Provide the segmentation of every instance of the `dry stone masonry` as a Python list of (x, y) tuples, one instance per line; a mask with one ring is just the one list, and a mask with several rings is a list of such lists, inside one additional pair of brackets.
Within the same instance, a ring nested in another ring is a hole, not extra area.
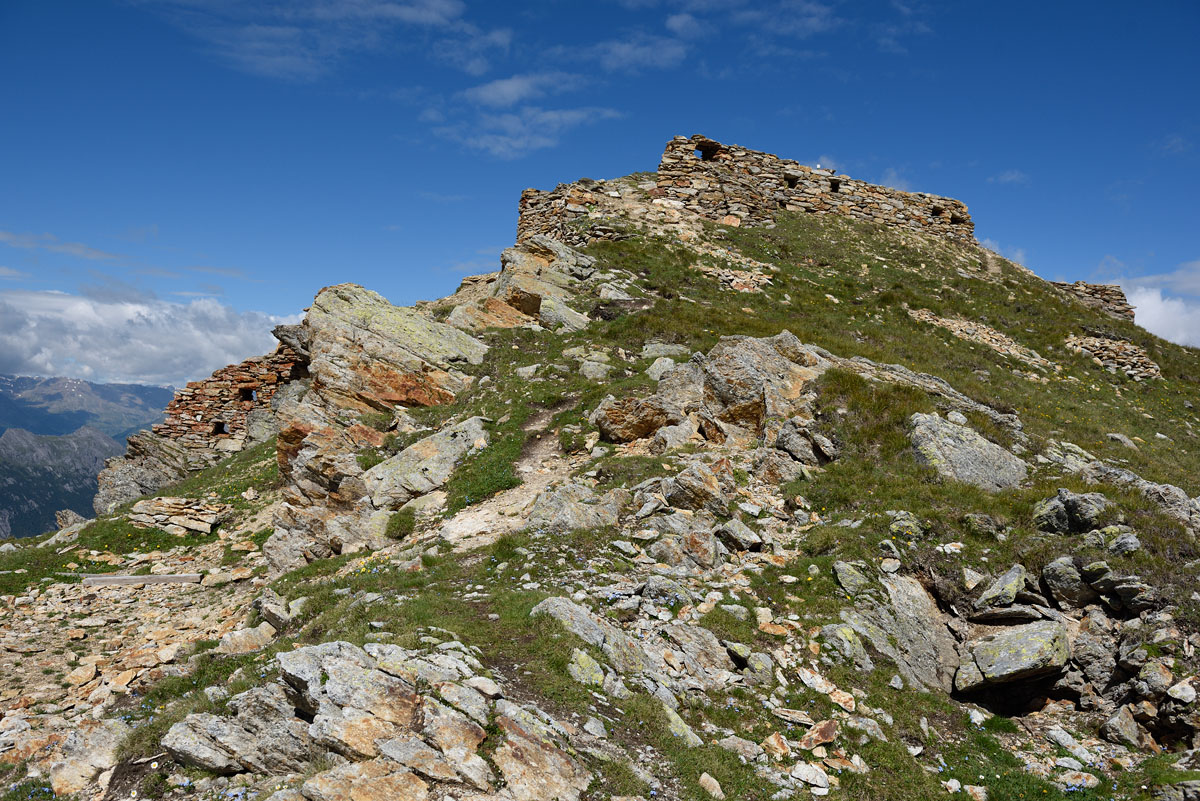
[(837, 214), (925, 231), (933, 231), (961, 241), (974, 242), (973, 224), (965, 204), (956, 200), (924, 193), (912, 193), (862, 182), (829, 170), (813, 168), (770, 154), (719, 143), (696, 134), (690, 138), (676, 136), (667, 146), (659, 166), (656, 195), (661, 202), (677, 204), (709, 218), (733, 225), (759, 226), (772, 223), (778, 209), (823, 214)]
[(1134, 307), (1130, 305), (1120, 285), (1090, 284), (1083, 281), (1077, 281), (1073, 283), (1059, 282), (1050, 282), (1055, 286), (1068, 293), (1088, 306), (1099, 309), (1119, 319), (1135, 320)]
[(216, 370), (209, 379), (191, 382), (178, 391), (167, 407), (165, 421), (152, 427), (156, 435), (176, 441), (189, 448), (240, 451), (246, 438), (248, 416), (256, 409), (269, 409), (270, 400), (279, 386), (294, 377), (298, 357), (286, 346), (279, 346), (273, 354), (254, 358)]

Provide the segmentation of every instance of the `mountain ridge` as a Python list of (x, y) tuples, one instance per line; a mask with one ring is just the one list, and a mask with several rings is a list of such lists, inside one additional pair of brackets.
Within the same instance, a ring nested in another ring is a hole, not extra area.
[[(40, 695), (0, 720), (0, 760), (44, 770), (49, 782), (16, 768), (28, 788), (96, 797), (253, 793), (279, 801), (386, 798), (552, 799), (899, 798), (1191, 799), (1200, 785), (1198, 680), (1200, 519), (1196, 352), (1140, 330), (1111, 290), (1054, 286), (975, 242), (965, 204), (882, 188), (700, 136), (668, 142), (659, 172), (523, 192), (516, 244), (501, 255), (501, 271), (466, 279), (451, 297), (403, 308), (354, 283), (322, 288), (300, 325), (276, 328), (280, 350), (193, 383), (173, 401), (178, 418), (131, 440), (128, 454), (107, 464), (97, 522), (69, 526), (48, 541), (0, 555), (0, 587), (15, 613), (0, 667)], [(65, 571), (146, 569), (188, 577), (165, 612), (160, 585), (79, 587)], [(159, 508), (179, 512), (178, 534), (149, 528)], [(64, 666), (41, 654), (60, 647), (75, 655)]]

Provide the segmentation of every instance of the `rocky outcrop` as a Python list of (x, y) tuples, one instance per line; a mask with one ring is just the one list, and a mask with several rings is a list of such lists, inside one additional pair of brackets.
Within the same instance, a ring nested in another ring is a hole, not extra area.
[(955, 677), (955, 688), (964, 692), (974, 690), (986, 684), (1002, 684), (1054, 674), (1061, 671), (1070, 657), (1070, 647), (1065, 625), (1056, 621), (1043, 621), (1009, 628), (971, 643), (971, 659), (960, 666)]
[(467, 278), (455, 294), (434, 304), (435, 308), (450, 308), (447, 324), (472, 332), (491, 327), (506, 328), (536, 324), (555, 331), (574, 331), (583, 328), (589, 320), (585, 315), (571, 308), (566, 302), (578, 294), (581, 287), (595, 275), (595, 259), (580, 253), (549, 236), (535, 235), (501, 252), (501, 271)]
[(185, 478), (189, 473), (212, 465), (221, 458), (216, 452), (188, 448), (181, 444), (148, 431), (141, 431), (129, 437), (125, 454), (108, 460), (98, 479), (98, 489), (93, 505), (97, 514), (109, 514), (122, 505)]
[(98, 479), (98, 489), (93, 504), (96, 514), (108, 514), (121, 505), (183, 479), (191, 472), (209, 467), (250, 444), (268, 439), (277, 433), (271, 410), (276, 392), (287, 383), (302, 377), (304, 371), (296, 353), (286, 345), (280, 345), (273, 354), (255, 358), (216, 370), (209, 379), (192, 382), (178, 391), (166, 408), (164, 421), (129, 437), (125, 454), (108, 460)]
[(576, 801), (592, 780), (591, 772), (574, 757), (568, 730), (537, 707), (510, 702), (499, 684), (478, 674), (483, 667), (470, 649), (452, 639), (436, 650), (410, 651), (393, 645), (368, 644), (364, 649), (345, 642), (334, 641), (282, 653), (276, 658), (281, 680), (237, 695), (229, 701), (230, 715), (193, 714), (171, 727), (162, 744), (181, 763), (224, 774), (249, 772), (271, 775), (305, 772), (316, 760), (333, 765), (302, 782), (298, 794), (308, 801), (351, 798), (425, 799), (437, 790), (493, 794), (511, 801)]
[(945, 478), (970, 484), (989, 491), (997, 491), (1015, 487), (1025, 480), (1027, 473), (1027, 464), (1017, 456), (986, 439), (965, 424), (954, 423), (935, 414), (917, 413), (910, 418), (910, 435), (918, 461), (931, 467)]
[(275, 516), (275, 532), (263, 549), (275, 570), (283, 571), (327, 555), (380, 545), (389, 511), (412, 498), (441, 486), (460, 459), (487, 444), (482, 419), (476, 417), (433, 435), (366, 472), (355, 457), (362, 448), (381, 446), (384, 434), (360, 422), (364, 414), (391, 417), (402, 407), (448, 403), (473, 380), (459, 368), (481, 362), (487, 347), (455, 327), (437, 321), (412, 308), (394, 307), (379, 295), (349, 283), (321, 290), (301, 325), (277, 330), (277, 336), (292, 346), (304, 361), (312, 383), (303, 395), (277, 410), (280, 418), (278, 457), (284, 482), (283, 501)]

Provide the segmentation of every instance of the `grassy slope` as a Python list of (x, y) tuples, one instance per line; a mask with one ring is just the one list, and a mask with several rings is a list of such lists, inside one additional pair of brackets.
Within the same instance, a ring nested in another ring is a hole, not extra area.
[[(1046, 438), (1069, 440), (1152, 479), (1177, 483), (1193, 494), (1198, 465), (1183, 400), (1196, 396), (1197, 354), (1064, 299), (1042, 282), (1002, 260), (992, 281), (957, 274), (976, 254), (953, 245), (920, 243), (894, 230), (826, 218), (786, 215), (774, 231), (710, 228), (709, 238), (779, 268), (766, 294), (727, 293), (693, 268), (698, 257), (679, 243), (644, 238), (591, 246), (600, 266), (630, 271), (656, 304), (645, 312), (593, 323), (586, 331), (562, 337), (526, 331), (495, 331), (483, 335), (492, 347), (476, 375), (489, 377), (450, 405), (416, 412), (432, 425), (478, 413), (493, 419), (493, 444), (460, 469), (448, 487), (451, 511), (476, 502), (517, 481), (510, 464), (526, 442), (521, 426), (537, 409), (557, 409), (552, 425), (567, 449), (582, 447), (585, 416), (604, 395), (650, 392), (653, 384), (642, 374), (650, 360), (620, 363), (608, 381), (590, 382), (573, 369), (541, 383), (516, 378), (515, 368), (531, 364), (568, 364), (561, 351), (576, 344), (636, 354), (646, 341), (671, 341), (705, 352), (724, 334), (772, 335), (784, 329), (843, 356), (860, 355), (939, 375), (976, 400), (1020, 414), (1036, 450)], [(553, 710), (583, 710), (595, 700), (565, 674), (568, 635), (547, 624), (530, 625), (528, 610), (549, 591), (562, 592), (561, 565), (599, 558), (606, 570), (621, 571), (621, 558), (605, 548), (606, 532), (581, 532), (547, 542), (520, 534), (468, 559), (429, 558), (421, 573), (400, 572), (369, 560), (349, 575), (333, 577), (346, 557), (315, 563), (276, 582), (281, 595), (311, 599), (298, 628), (263, 654), (227, 659), (205, 656), (198, 676), (169, 680), (146, 697), (155, 716), (126, 747), (126, 754), (152, 753), (165, 726), (189, 711), (212, 707), (198, 690), (243, 668), (243, 675), (267, 677), (273, 650), (336, 637), (362, 642), (381, 619), (404, 642), (430, 623), (450, 629), (484, 650), (485, 664), (521, 666), (505, 672)], [(990, 496), (941, 483), (912, 459), (903, 427), (909, 413), (936, 408), (921, 392), (872, 385), (836, 370), (822, 379), (821, 423), (842, 440), (847, 454), (816, 481), (795, 488), (831, 517), (867, 517), (858, 531), (819, 526), (810, 532), (800, 560), (753, 578), (758, 597), (815, 622), (827, 622), (840, 603), (828, 569), (834, 558), (875, 557), (883, 523), (871, 514), (904, 507), (925, 520), (932, 531), (929, 543), (959, 538), (968, 545), (963, 558), (952, 563), (921, 546), (917, 553), (922, 567), (947, 572), (986, 556), (999, 569), (1017, 555), (1034, 569), (1065, 545), (1039, 539), (1030, 524), (1029, 508), (1063, 482), (1039, 481), (1030, 489)], [(883, 666), (871, 676), (833, 675), (842, 685), (866, 688), (871, 703), (895, 715), (890, 741), (858, 748), (873, 769), (867, 777), (843, 776), (835, 798), (934, 797), (947, 775), (992, 786), (992, 798), (1064, 798), (1068, 795), (1024, 773), (1007, 746), (1015, 734), (1003, 719), (976, 730), (945, 697), (888, 688)], [(619, 740), (654, 743), (674, 766), (684, 797), (705, 798), (694, 782), (703, 769), (720, 779), (729, 797), (766, 798), (771, 791), (726, 752), (710, 745), (690, 752), (672, 741), (655, 706), (642, 696), (621, 705), (623, 726), (609, 726)], [(1013, 375), (1005, 357), (910, 319), (901, 304), (986, 322), (1062, 365), (1067, 379), (1039, 385)], [(1140, 385), (1109, 375), (1061, 348), (1063, 338), (1088, 326), (1116, 330), (1147, 349), (1169, 380)], [(1192, 556), (1192, 544), (1137, 499), (1115, 493), (1148, 549), (1120, 566), (1153, 574)], [(750, 698), (734, 696), (697, 704), (683, 713), (695, 727), (707, 719), (757, 740), (781, 725)], [(902, 748), (924, 716), (944, 735), (942, 775), (925, 772)], [(671, 460), (608, 460), (597, 463), (607, 484), (633, 484)], [(960, 525), (965, 512), (988, 512), (1011, 523), (1008, 543), (980, 539)], [(721, 636), (769, 647), (769, 636), (719, 610), (704, 621)], [(244, 482), (215, 472), (188, 481), (190, 493), (214, 489), (231, 500)], [(645, 793), (628, 772), (608, 765), (594, 791)], [(1157, 761), (1141, 772), (1115, 776), (1120, 795), (1135, 797), (1138, 784), (1164, 775)], [(490, 588), (491, 595), (464, 603), (450, 589), (478, 583)], [(788, 704), (828, 715), (828, 702), (799, 692)], [(388, 600), (370, 607), (352, 606), (355, 590), (382, 592)], [(1136, 453), (1105, 439), (1110, 430), (1144, 439)], [(527, 570), (547, 589), (520, 590), (510, 578)], [(801, 579), (785, 592), (778, 578), (783, 572)], [(1073, 798), (1108, 798), (1113, 790), (1071, 794)], [(812, 564), (823, 569), (817, 581), (806, 582)], [(579, 298), (578, 307), (587, 311), (596, 299)]]

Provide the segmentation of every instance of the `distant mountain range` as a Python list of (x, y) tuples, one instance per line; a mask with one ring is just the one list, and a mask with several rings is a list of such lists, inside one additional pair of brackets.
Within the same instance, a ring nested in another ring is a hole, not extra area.
[(171, 388), (124, 384), (101, 384), (70, 378), (46, 378), (0, 375), (0, 537), (33, 536), (55, 528), (54, 512), (68, 508), (90, 517), (91, 502), (96, 490), (96, 476), (106, 459), (124, 451), (124, 438), (161, 420), (162, 411), (174, 394)]

